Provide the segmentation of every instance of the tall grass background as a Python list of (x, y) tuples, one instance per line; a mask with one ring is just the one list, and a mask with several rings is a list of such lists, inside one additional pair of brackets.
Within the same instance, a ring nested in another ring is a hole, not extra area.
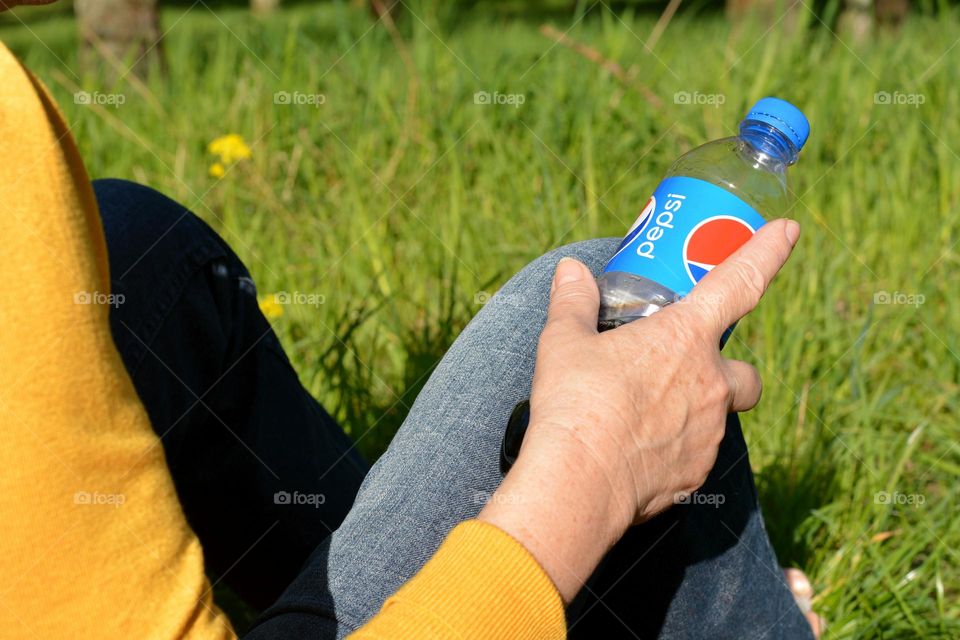
[[(799, 104), (812, 122), (812, 136), (790, 178), (803, 235), (793, 257), (756, 311), (740, 325), (727, 351), (758, 366), (765, 380), (764, 400), (743, 420), (767, 522), (782, 564), (804, 567), (817, 587), (816, 608), (829, 620), (829, 638), (960, 637), (960, 552), (958, 414), (958, 197), (960, 193), (960, 23), (953, 8), (912, 15), (902, 30), (856, 45), (832, 32), (835, 3), (812, 10), (803, 2), (793, 21), (733, 25), (705, 4), (677, 13), (653, 48), (645, 47), (659, 14), (642, 6), (517, 7), (500, 3), (412, 3), (398, 18), (396, 32), (346, 2), (292, 5), (268, 17), (254, 18), (242, 7), (174, 4), (162, 13), (167, 74), (105, 82), (105, 76), (78, 70), (76, 26), (63, 9), (0, 22), (0, 36), (50, 88), (66, 115), (92, 177), (123, 177), (146, 183), (181, 201), (213, 225), (246, 261), (262, 293), (299, 292), (324, 296), (322, 305), (286, 305), (274, 324), (306, 387), (334, 413), (371, 461), (384, 450), (437, 361), (468, 320), (510, 275), (547, 249), (590, 237), (622, 235), (673, 158), (705, 141), (733, 134), (747, 106), (763, 95), (779, 95)], [(211, 178), (208, 141), (225, 133), (241, 134), (253, 155)], [(540, 31), (545, 23), (620, 65), (614, 73)], [(123, 93), (121, 106), (75, 104), (77, 90)], [(325, 96), (319, 106), (275, 104), (276, 91)], [(475, 104), (479, 92), (523, 95), (520, 106)], [(724, 96), (720, 104), (675, 104), (676, 92)]]

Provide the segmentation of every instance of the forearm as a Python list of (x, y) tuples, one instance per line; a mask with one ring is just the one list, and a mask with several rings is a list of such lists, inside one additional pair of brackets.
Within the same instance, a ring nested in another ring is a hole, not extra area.
[(496, 526), (510, 535), (529, 551), (553, 582), (565, 603), (570, 603), (606, 553), (621, 536), (630, 522), (624, 505), (616, 504), (613, 486), (616, 481), (582, 446), (544, 438), (538, 443), (536, 428), (531, 426), (526, 444), (527, 455), (522, 455), (477, 518)]
[(350, 637), (356, 640), (380, 638), (395, 640), (429, 638), (453, 638), (561, 639), (567, 635), (563, 604), (548, 576), (525, 548), (499, 528), (483, 522), (468, 521), (457, 526), (426, 565), (394, 595), (387, 600), (378, 614)]

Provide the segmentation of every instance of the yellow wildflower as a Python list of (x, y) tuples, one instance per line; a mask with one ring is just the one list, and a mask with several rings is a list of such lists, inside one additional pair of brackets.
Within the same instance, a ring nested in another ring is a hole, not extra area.
[(209, 169), (209, 174), (211, 177), (220, 178), (225, 175), (225, 168), (223, 164), (219, 162), (215, 162)]
[(258, 301), (260, 310), (267, 319), (272, 320), (278, 318), (283, 315), (284, 311), (283, 307), (277, 299), (276, 293), (266, 296), (260, 297)]
[(219, 156), (222, 163), (227, 164), (231, 164), (237, 161), (248, 159), (252, 156), (252, 152), (250, 148), (239, 134), (231, 133), (215, 139), (209, 143), (208, 150), (211, 154)]

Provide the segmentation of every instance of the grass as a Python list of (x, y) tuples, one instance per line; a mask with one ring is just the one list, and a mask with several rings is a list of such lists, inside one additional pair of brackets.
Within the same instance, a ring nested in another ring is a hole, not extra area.
[[(805, 567), (818, 588), (817, 608), (830, 620), (829, 638), (957, 637), (960, 633), (960, 554), (958, 400), (957, 202), (960, 195), (960, 71), (955, 47), (960, 28), (955, 12), (912, 17), (902, 30), (857, 46), (839, 39), (803, 10), (797, 28), (734, 27), (705, 6), (678, 13), (651, 53), (643, 44), (657, 17), (639, 9), (547, 10), (514, 13), (503, 3), (459, 9), (420, 4), (399, 20), (398, 38), (347, 3), (295, 6), (258, 21), (240, 7), (172, 6), (163, 15), (169, 74), (137, 85), (128, 78), (111, 87), (77, 71), (75, 29), (69, 14), (41, 13), (27, 28), (8, 16), (0, 26), (0, 35), (52, 89), (72, 126), (92, 177), (120, 176), (148, 183), (193, 208), (233, 244), (265, 292), (303, 292), (325, 296), (322, 306), (289, 306), (274, 323), (306, 386), (336, 414), (371, 459), (384, 449), (436, 361), (486, 297), (520, 267), (548, 248), (589, 237), (621, 235), (673, 158), (703, 141), (731, 134), (748, 104), (766, 94), (782, 95), (802, 106), (812, 122), (813, 134), (790, 178), (804, 235), (793, 258), (758, 310), (739, 326), (728, 355), (756, 363), (765, 378), (764, 400), (744, 421), (769, 530), (782, 562)], [(252, 157), (212, 179), (206, 143), (227, 132), (240, 133), (252, 147)], [(623, 66), (627, 83), (537, 31), (545, 21)], [(74, 104), (78, 88), (126, 95), (118, 108)], [(520, 107), (474, 104), (475, 91), (523, 94)], [(325, 95), (320, 107), (273, 104), (276, 91)], [(720, 106), (673, 104), (677, 91), (724, 95)], [(921, 106), (876, 103), (879, 91), (924, 97)], [(902, 303), (881, 305), (883, 291)]]

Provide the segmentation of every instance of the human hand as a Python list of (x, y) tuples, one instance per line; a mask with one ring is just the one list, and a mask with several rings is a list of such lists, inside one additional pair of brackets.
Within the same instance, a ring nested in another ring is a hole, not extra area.
[(572, 598), (607, 550), (631, 525), (645, 520), (673, 505), (678, 494), (689, 494), (701, 486), (715, 462), (728, 412), (749, 410), (758, 402), (762, 388), (758, 373), (749, 364), (720, 356), (719, 338), (729, 326), (753, 309), (790, 254), (800, 232), (797, 223), (780, 219), (764, 226), (739, 250), (705, 277), (683, 301), (670, 306), (652, 316), (600, 334), (596, 330), (599, 296), (595, 280), (584, 265), (572, 260), (561, 261), (555, 274), (547, 323), (541, 336), (531, 398), (531, 421), (518, 460), (498, 491), (510, 499), (492, 499), (479, 516), (512, 534), (539, 560), (567, 600)]

